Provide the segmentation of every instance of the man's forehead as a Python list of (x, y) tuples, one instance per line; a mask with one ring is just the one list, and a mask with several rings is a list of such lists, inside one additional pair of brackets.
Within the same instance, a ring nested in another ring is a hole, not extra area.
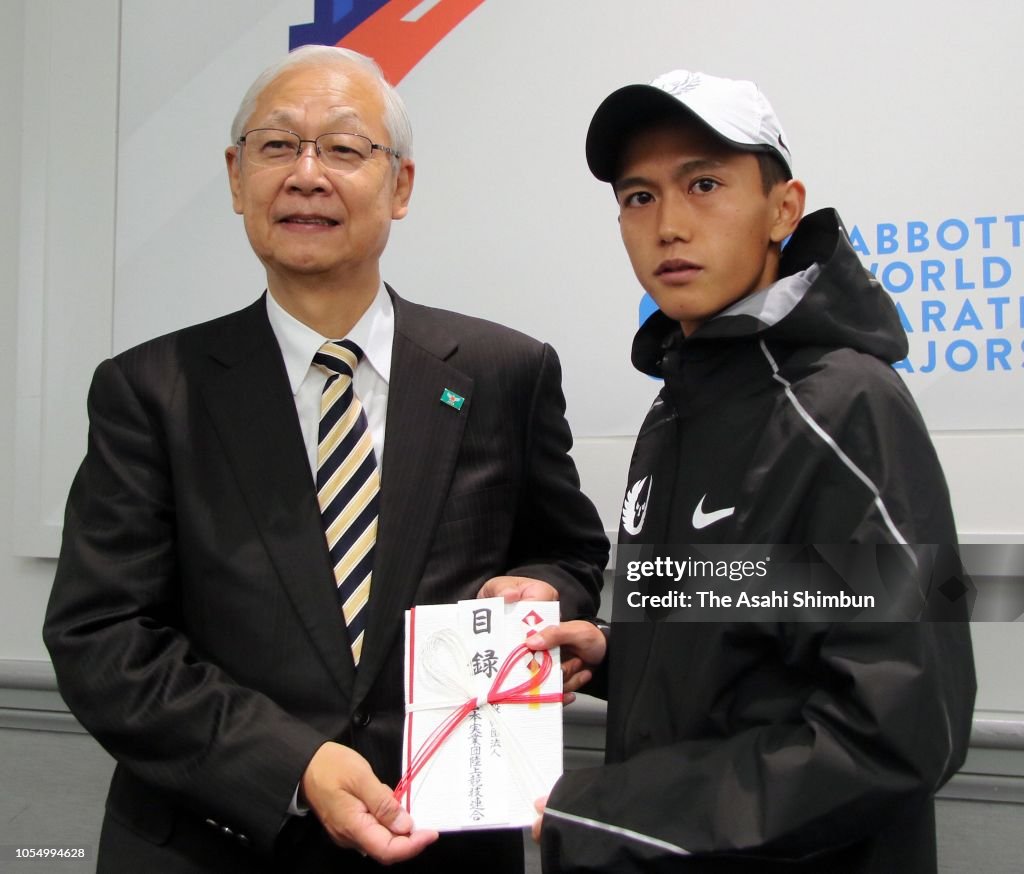
[[(285, 105), (277, 105), (262, 114), (262, 121), (272, 126), (302, 124), (306, 114), (304, 109)], [(362, 126), (362, 119), (360, 113), (351, 106), (341, 105), (335, 107), (328, 107), (319, 117), (321, 122), (328, 125), (338, 124)]]
[(310, 109), (315, 109), (318, 125), (342, 123), (364, 127), (380, 117), (383, 111), (383, 103), (378, 85), (365, 72), (354, 66), (333, 64), (329, 65), (306, 65), (286, 70), (268, 84), (257, 98), (251, 121), (269, 125), (298, 124), (307, 118)]

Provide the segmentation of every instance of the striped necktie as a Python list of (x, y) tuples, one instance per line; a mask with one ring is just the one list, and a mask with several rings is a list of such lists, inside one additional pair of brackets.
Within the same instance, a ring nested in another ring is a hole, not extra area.
[(312, 363), (328, 374), (322, 395), (318, 440), (316, 487), (340, 604), (349, 635), (354, 662), (358, 665), (363, 644), (378, 519), (379, 474), (366, 416), (352, 384), (355, 369), (363, 351), (352, 341), (327, 341), (314, 356)]

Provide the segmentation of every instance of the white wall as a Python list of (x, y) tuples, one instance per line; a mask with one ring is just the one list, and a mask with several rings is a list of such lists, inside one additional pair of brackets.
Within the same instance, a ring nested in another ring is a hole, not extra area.
[[(55, 548), (63, 493), (84, 446), (84, 394), (89, 374), (101, 356), (133, 339), (133, 325), (150, 317), (172, 328), (191, 304), (209, 297), (202, 283), (165, 296), (166, 311), (135, 317), (145, 306), (138, 289), (163, 275), (172, 285), (199, 273), (188, 258), (189, 247), (160, 242), (161, 235), (180, 232), (180, 224), (156, 224), (144, 234), (125, 222), (141, 202), (168, 203), (181, 179), (162, 161), (147, 162), (146, 137), (160, 134), (160, 115), (146, 121), (137, 74), (118, 85), (118, 39), (146, 38), (147, 14), (180, 14), (207, 23), (213, 13), (241, 22), (225, 51), (233, 62), (219, 73), (232, 100), (210, 94), (226, 129), (238, 90), (265, 62), (262, 34), (311, 16), (313, 0), (165, 4), (139, 0), (68, 3), (51, 0), (1, 0), (0, 105), (12, 128), (50, 136), (70, 121), (102, 150), (74, 173), (73, 159), (51, 154), (48, 164), (11, 136), (0, 138), (0, 200), (9, 207), (0, 212), (0, 402), (11, 413), (0, 420), (0, 659), (46, 659), (38, 631), (54, 565), (51, 558), (30, 558)], [(467, 216), (453, 214), (447, 196), (466, 191), (485, 199), (480, 216), (491, 215), (503, 260), (513, 266), (532, 257), (504, 223), (505, 202), (487, 198), (486, 173), (500, 173), (501, 166), (469, 158), (486, 145), (486, 129), (477, 132), (479, 142), (466, 142), (473, 124), (447, 141), (422, 141), (417, 214), (396, 230), (391, 260), (397, 273), (409, 273), (398, 256), (441, 241), (448, 256), (436, 268), (449, 282), (462, 254), (446, 235)], [(945, 431), (934, 435), (949, 478), (960, 529), (967, 540), (1024, 541), (1024, 432), (1019, 430)], [(979, 708), (1024, 711), (1024, 688), (1006, 668), (1024, 658), (1021, 626), (989, 623), (974, 627), (981, 681)], [(597, 502), (608, 529), (615, 529), (632, 439), (612, 436), (580, 438), (575, 453), (587, 491)], [(583, 316), (584, 328), (597, 322), (591, 243), (548, 250), (544, 258), (564, 257), (558, 268), (565, 278), (552, 284), (551, 333), (560, 334), (563, 322)], [(569, 170), (588, 193), (579, 199), (582, 222), (592, 210), (612, 207), (585, 174), (578, 141), (550, 166), (537, 165), (527, 193), (556, 209), (568, 236), (578, 203), (560, 186)], [(946, 185), (950, 173), (979, 187), (1006, 187), (1007, 210), (1024, 211), (1024, 192), (1016, 175), (984, 154), (950, 167), (912, 161), (924, 184)], [(248, 257), (218, 169), (210, 170), (199, 196), (183, 204), (197, 224), (229, 235), (230, 258)], [(158, 110), (187, 106), (200, 119), (212, 114), (194, 88), (201, 68), (180, 76), (193, 89), (174, 92), (169, 61), (190, 51), (187, 26), (165, 34), (164, 57), (148, 74), (164, 88)], [(836, 16), (858, 16), (856, 44), (848, 56), (872, 65), (871, 51), (909, 54), (913, 48), (886, 42), (886, 21), (865, 21), (863, 10), (830, 7)], [(900, 127), (879, 93), (879, 119), (864, 119), (865, 139), (898, 160)], [(619, 43), (619, 56), (636, 56), (636, 79), (659, 72), (671, 53), (662, 45), (655, 60), (643, 55), (649, 34), (639, 32)], [(445, 109), (427, 90), (429, 67), (404, 84), (416, 123)], [(959, 78), (976, 76), (984, 88), (986, 63), (944, 53), (950, 47), (932, 42), (913, 51), (943, 53), (940, 63), (931, 56), (929, 70), (954, 63)], [(461, 308), (486, 315), (507, 310), (505, 320), (540, 334), (538, 315), (485, 299)], [(583, 129), (595, 101), (571, 88), (559, 95), (575, 127)], [(821, 157), (811, 162), (824, 196), (838, 189), (837, 176), (859, 172), (857, 165), (833, 168)], [(615, 283), (628, 280), (628, 268), (611, 233), (600, 245), (614, 261)], [(809, 152), (827, 153), (813, 119), (798, 123)], [(509, 16), (512, 7), (488, 0), (465, 32), (488, 25), (482, 14)], [(1009, 15), (1014, 34), (1021, 19), (1015, 5), (993, 2), (970, 9)], [(259, 272), (247, 261), (238, 304), (255, 295)], [(862, 71), (845, 62), (827, 72), (850, 88)], [(958, 106), (945, 137), (955, 139), (969, 122), (970, 110)], [(120, 61), (138, 71), (147, 61), (132, 44), (122, 47)], [(606, 352), (625, 370), (629, 330)], [(1018, 76), (998, 83), (1011, 105), (1020, 104)], [(73, 356), (51, 355), (40, 339), (75, 344)], [(776, 50), (751, 34), (750, 64)], [(115, 220), (121, 225), (132, 251), (113, 249)], [(463, 66), (473, 63), (470, 48), (456, 40), (451, 47)], [(545, 104), (542, 130), (555, 130), (561, 118)], [(502, 87), (513, 89), (522, 72), (510, 64)], [(590, 75), (607, 79), (607, 70), (572, 70), (572, 82)], [(816, 40), (794, 21), (781, 28), (802, 39)], [(225, 136), (219, 127), (212, 137), (216, 168)], [(578, 385), (583, 376), (567, 357), (567, 382)], [(115, 162), (115, 122), (120, 122), (121, 167)], [(745, 52), (737, 50), (722, 64), (739, 69)], [(39, 56), (54, 47), (75, 48), (71, 55)], [(55, 84), (56, 93), (40, 94), (40, 76)], [(948, 29), (974, 33), (969, 23), (950, 21)], [(529, 66), (529, 60), (510, 51), (503, 60)], [(38, 218), (41, 205), (49, 210), (41, 239)], [(124, 162), (137, 162), (142, 173), (126, 176)], [(798, 65), (807, 59), (790, 48), (787, 62)], [(652, 12), (679, 6), (647, 0)], [(38, 397), (25, 385), (29, 376), (38, 380)], [(922, 2), (912, 5), (923, 16), (934, 5)], [(880, 181), (873, 177), (857, 184), (869, 190)], [(527, 4), (535, 20), (545, 5)], [(25, 292), (38, 286), (45, 301)], [(412, 275), (402, 276), (416, 298)], [(68, 100), (67, 81), (78, 85)], [(609, 14), (623, 5), (608, 1)], [(22, 56), (28, 30), (29, 57)], [(835, 119), (837, 106), (823, 114)], [(572, 280), (578, 264), (582, 281)]]
[(5, 448), (3, 545), (0, 568), (5, 607), (0, 622), (0, 658), (45, 658), (40, 636), (42, 614), (53, 573), (52, 557), (59, 540), (62, 503), (85, 442), (85, 394), (92, 368), (111, 351), (119, 20), (119, 0), (69, 4), (51, 0), (18, 3), (7, 0), (3, 10), (3, 110), (12, 130), (20, 130), (23, 138), (3, 137), (5, 202), (2, 268), (3, 330), (11, 332), (11, 342), (3, 344), (3, 400), (11, 414), (2, 418), (0, 445)]
[[(14, 498), (15, 455), (14, 451), (17, 332), (17, 297), (21, 217), (20, 204), (20, 168), (22, 144), (18, 136), (4, 136), (0, 141), (0, 203), (6, 205), (0, 211), (0, 407), (5, 411), (0, 420), (0, 568), (0, 658), (45, 658), (39, 634), (43, 608), (53, 573), (52, 561), (15, 557), (14, 520), (19, 510)], [(10, 130), (17, 131), (22, 114), (22, 45), (24, 25), (23, 2), (4, 0), (0, 12), (0, 108)]]

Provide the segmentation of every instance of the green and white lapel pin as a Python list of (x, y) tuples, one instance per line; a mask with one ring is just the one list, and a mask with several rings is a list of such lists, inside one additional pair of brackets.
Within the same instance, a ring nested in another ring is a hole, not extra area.
[(460, 412), (465, 402), (465, 397), (464, 397), (451, 389), (446, 387), (442, 392), (440, 398), (440, 402), (451, 407)]

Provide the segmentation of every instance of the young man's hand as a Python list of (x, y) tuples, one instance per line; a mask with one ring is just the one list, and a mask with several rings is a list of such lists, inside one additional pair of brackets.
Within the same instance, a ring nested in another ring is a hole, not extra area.
[(575, 692), (592, 679), (594, 669), (604, 660), (606, 653), (606, 638), (598, 627), (588, 621), (574, 620), (549, 627), (528, 637), (524, 642), (528, 648), (535, 651), (561, 647), (563, 682), (563, 704), (570, 704), (575, 698)]

